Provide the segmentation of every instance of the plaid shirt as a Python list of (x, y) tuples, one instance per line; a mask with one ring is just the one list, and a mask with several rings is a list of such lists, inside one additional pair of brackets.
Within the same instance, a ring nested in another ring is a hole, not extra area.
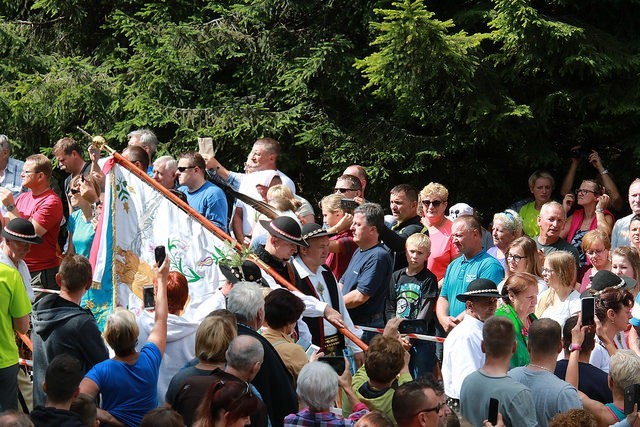
[(360, 403), (354, 407), (354, 411), (348, 418), (344, 418), (331, 412), (311, 412), (308, 407), (304, 409), (296, 414), (292, 414), (286, 417), (284, 421), (284, 427), (350, 427), (354, 425), (356, 421), (369, 412), (365, 404)]

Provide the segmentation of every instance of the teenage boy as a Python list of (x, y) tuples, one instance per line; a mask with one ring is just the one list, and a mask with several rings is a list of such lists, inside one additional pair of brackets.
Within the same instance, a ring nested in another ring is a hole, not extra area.
[[(399, 317), (412, 321), (410, 322), (404, 321), (408, 331), (429, 335), (435, 335), (435, 304), (438, 298), (439, 290), (436, 276), (425, 266), (430, 255), (431, 242), (427, 235), (417, 233), (408, 237), (405, 244), (406, 257), (408, 265), (394, 272), (391, 279), (389, 296), (387, 300), (385, 313), (388, 320), (394, 317)], [(435, 362), (435, 342), (414, 339), (410, 351), (410, 361), (409, 368), (413, 378), (417, 378), (432, 372)]]

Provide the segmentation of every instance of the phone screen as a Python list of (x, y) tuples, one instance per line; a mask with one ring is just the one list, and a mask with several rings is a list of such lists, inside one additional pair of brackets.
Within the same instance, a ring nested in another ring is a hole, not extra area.
[(143, 287), (143, 296), (144, 308), (153, 308), (155, 305), (154, 290), (154, 286), (152, 285), (146, 285), (144, 286)]
[(160, 267), (164, 261), (166, 257), (166, 250), (164, 246), (160, 245), (155, 248), (154, 252), (156, 263), (157, 266)]
[(581, 300), (582, 307), (581, 305), (582, 315), (582, 326), (589, 326), (595, 324), (594, 318), (595, 312), (594, 308), (595, 298), (591, 297), (586, 297)]
[(488, 421), (493, 425), (497, 425), (498, 412), (499, 402), (498, 400), (494, 398), (490, 398), (489, 407)]

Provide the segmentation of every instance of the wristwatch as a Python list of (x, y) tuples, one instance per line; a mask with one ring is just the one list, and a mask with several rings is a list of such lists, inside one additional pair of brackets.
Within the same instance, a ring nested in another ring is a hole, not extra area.
[(13, 204), (9, 204), (11, 205), (6, 206), (7, 211), (10, 212), (14, 210), (15, 209), (15, 205)]

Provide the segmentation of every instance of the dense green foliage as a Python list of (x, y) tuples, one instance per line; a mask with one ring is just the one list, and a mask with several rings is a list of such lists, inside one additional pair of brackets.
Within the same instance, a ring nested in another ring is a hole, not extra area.
[[(578, 0), (411, 1), (255, 0), (186, 1), (86, 0), (5, 0), (0, 7), (0, 129), (18, 145), (21, 156), (40, 150), (66, 134), (80, 138), (76, 125), (105, 136), (114, 148), (121, 148), (130, 129), (151, 127), (164, 143), (159, 151), (174, 154), (195, 146), (196, 136), (213, 136), (220, 161), (234, 169), (241, 165), (254, 139), (269, 135), (281, 141), (285, 152), (280, 167), (302, 184), (304, 193), (313, 201), (325, 194), (346, 165), (355, 162), (367, 166), (372, 178), (369, 199), (384, 200), (391, 185), (408, 181), (420, 187), (435, 179), (452, 189), (452, 202), (465, 200), (489, 213), (527, 195), (526, 178), (533, 169), (548, 168), (561, 180), (569, 147), (580, 143), (598, 149), (624, 193), (640, 154), (639, 133), (640, 114), (639, 59), (640, 1)], [(595, 172), (586, 164), (582, 174), (592, 176)]]

